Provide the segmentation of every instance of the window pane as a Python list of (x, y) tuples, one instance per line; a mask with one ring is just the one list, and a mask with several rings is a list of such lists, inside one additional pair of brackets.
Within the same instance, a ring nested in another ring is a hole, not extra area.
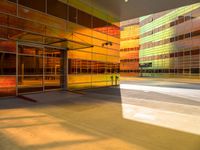
[(0, 51), (3, 52), (11, 52), (15, 53), (16, 51), (16, 43), (14, 41), (0, 40)]
[(33, 9), (39, 10), (40, 11), (45, 12), (45, 7), (46, 3), (45, 5), (45, 0), (19, 0), (19, 2), (18, 0), (19, 4), (29, 7)]
[(48, 13), (55, 16), (63, 19), (67, 19), (67, 10), (68, 6), (65, 4), (57, 0), (48, 0), (47, 3), (47, 13)]
[(0, 75), (16, 75), (16, 56), (15, 54), (5, 53), (0, 53)]
[(16, 15), (17, 10), (16, 7), (17, 9), (16, 4), (12, 3), (9, 3), (5, 1), (3, 1), (1, 0), (0, 3), (0, 12), (11, 14)]
[(44, 85), (45, 83), (45, 90), (56, 89), (57, 89), (61, 88), (61, 84), (60, 79), (61, 81), (61, 76), (55, 76), (47, 75), (49, 76), (45, 76)]
[(45, 51), (44, 65), (45, 67), (45, 75), (60, 75), (61, 71), (60, 66), (61, 68), (61, 60), (62, 62), (61, 55), (61, 50), (59, 50), (51, 48), (46, 48)]
[(0, 25), (4, 25), (7, 26), (8, 24), (8, 15), (2, 14), (0, 14)]
[(9, 19), (8, 24), (9, 22), (9, 26), (16, 28), (21, 29), (28, 31), (34, 32), (37, 33), (44, 34), (45, 28), (45, 26), (41, 24), (30, 21), (23, 19), (15, 17), (10, 16)]
[(27, 56), (19, 55), (18, 59), (19, 63), (18, 70), (19, 75), (42, 75), (43, 73), (43, 61), (42, 57), (34, 56)]
[(86, 27), (91, 28), (92, 22), (92, 16), (82, 11), (78, 10), (78, 24), (82, 25)]
[(19, 86), (18, 92), (21, 93), (34, 92), (43, 91), (43, 77), (41, 76), (19, 76), (18, 79), (18, 88)]
[(77, 17), (77, 9), (73, 7), (69, 6), (69, 21), (76, 23)]
[(60, 70), (61, 58), (53, 58), (47, 57), (47, 59), (46, 57), (44, 61), (45, 65), (45, 75), (60, 75)]
[(8, 37), (8, 29), (4, 28), (5, 27), (0, 27), (0, 38), (2, 38), (7, 39)]
[(18, 1), (16, 0), (8, 0), (8, 1), (16, 3)]
[(19, 54), (35, 55), (39, 56), (43, 56), (43, 49), (41, 48), (31, 47), (19, 45), (18, 50)]
[(93, 28), (101, 28), (107, 26), (107, 22), (96, 17), (93, 17)]
[(0, 76), (0, 97), (11, 96), (15, 96), (16, 94), (16, 77), (14, 76)]

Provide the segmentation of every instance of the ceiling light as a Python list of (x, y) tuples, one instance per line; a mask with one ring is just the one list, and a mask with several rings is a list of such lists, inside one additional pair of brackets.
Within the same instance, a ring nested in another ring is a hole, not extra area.
[(128, 2), (128, 0), (125, 0), (125, 2)]

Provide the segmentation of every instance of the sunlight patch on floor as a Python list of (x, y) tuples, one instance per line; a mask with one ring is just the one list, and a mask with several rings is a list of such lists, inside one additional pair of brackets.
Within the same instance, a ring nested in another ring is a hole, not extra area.
[(200, 89), (191, 89), (175, 88), (164, 87), (150, 86), (139, 85), (127, 84), (120, 84), (120, 88), (122, 89), (133, 90), (137, 90), (147, 92), (147, 91), (154, 92), (155, 92), (168, 95), (176, 97), (185, 98), (196, 101), (200, 101), (199, 96), (200, 98)]

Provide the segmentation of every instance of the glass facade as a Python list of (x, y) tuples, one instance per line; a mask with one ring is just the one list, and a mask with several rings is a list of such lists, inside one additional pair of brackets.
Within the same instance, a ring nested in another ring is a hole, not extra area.
[[(200, 48), (199, 44), (200, 42), (200, 2), (195, 4), (178, 8), (138, 18), (139, 28), (139, 35), (140, 33), (139, 43), (140, 47), (139, 52), (139, 64), (140, 76), (163, 77), (181, 77), (200, 78)], [(128, 24), (128, 21), (125, 23)], [(132, 46), (132, 44), (129, 45)]]
[(119, 76), (119, 66), (120, 32), (119, 25), (115, 19), (88, 6), (78, 1), (71, 1), (47, 0), (36, 1), (34, 0), (1, 0), (0, 3), (0, 96), (11, 96), (23, 93), (32, 92), (41, 92), (46, 90), (69, 89), (93, 88), (94, 87), (108, 86), (118, 84)]

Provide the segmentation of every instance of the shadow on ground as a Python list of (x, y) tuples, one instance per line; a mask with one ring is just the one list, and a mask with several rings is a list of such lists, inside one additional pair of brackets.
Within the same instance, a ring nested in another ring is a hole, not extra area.
[(30, 97), (38, 100), (38, 103), (27, 102), (17, 98), (4, 99), (0, 101), (0, 149), (4, 150), (8, 150), (12, 149), (16, 150), (20, 149), (25, 150), (62, 149), (65, 150), (76, 149), (113, 150), (111, 149), (120, 150), (178, 150), (200, 150), (200, 136), (151, 125), (129, 120), (123, 118), (121, 92), (120, 88), (99, 88), (101, 89), (83, 90), (83, 94), (79, 94), (66, 92), (53, 92), (42, 94), (27, 95)]

